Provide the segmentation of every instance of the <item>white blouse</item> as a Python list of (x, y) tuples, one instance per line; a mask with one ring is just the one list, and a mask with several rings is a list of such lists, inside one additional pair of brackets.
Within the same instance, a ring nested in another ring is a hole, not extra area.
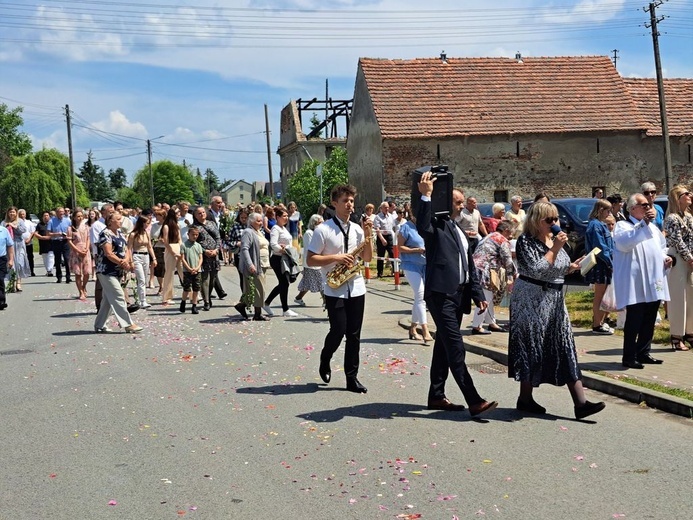
[(270, 233), (270, 247), (273, 254), (281, 254), (283, 244), (286, 248), (292, 244), (292, 237), (290, 233), (286, 228), (279, 225), (272, 226)]

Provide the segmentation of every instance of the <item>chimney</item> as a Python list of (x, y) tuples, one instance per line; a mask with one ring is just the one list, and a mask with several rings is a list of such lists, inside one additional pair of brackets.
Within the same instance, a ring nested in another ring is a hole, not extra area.
[(515, 55), (515, 58), (518, 63), (522, 64), (523, 62), (522, 57), (520, 51), (517, 51)]
[(441, 62), (444, 64), (447, 64), (447, 56), (444, 50), (443, 50), (440, 55)]

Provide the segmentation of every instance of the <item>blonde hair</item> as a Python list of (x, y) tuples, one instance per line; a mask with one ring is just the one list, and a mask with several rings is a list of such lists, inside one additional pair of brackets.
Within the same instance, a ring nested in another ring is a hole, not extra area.
[(668, 197), (668, 205), (666, 215), (673, 213), (683, 216), (686, 213), (692, 213), (689, 205), (685, 210), (681, 210), (679, 200), (682, 194), (690, 191), (687, 185), (680, 184), (673, 187), (670, 191)]
[(598, 199), (595, 203), (588, 217), (588, 220), (596, 219), (599, 220), (599, 215), (602, 210), (607, 209), (611, 210), (612, 207), (612, 203), (605, 199)]
[(539, 238), (540, 222), (547, 217), (558, 217), (558, 212), (556, 206), (547, 202), (536, 202), (531, 205), (527, 211), (526, 218), (524, 224), (524, 233), (533, 237)]

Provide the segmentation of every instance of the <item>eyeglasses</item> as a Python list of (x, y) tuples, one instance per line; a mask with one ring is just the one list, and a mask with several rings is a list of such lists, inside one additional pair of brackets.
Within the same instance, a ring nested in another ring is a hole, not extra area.
[(552, 224), (558, 221), (560, 219), (557, 217), (547, 217), (542, 220), (548, 224)]
[(647, 203), (639, 203), (641, 204), (637, 204), (633, 207), (640, 207), (644, 209), (649, 209), (653, 206), (651, 204)]
[(643, 194), (647, 196), (656, 195), (657, 193), (657, 191), (656, 190), (653, 190), (649, 191), (643, 191)]

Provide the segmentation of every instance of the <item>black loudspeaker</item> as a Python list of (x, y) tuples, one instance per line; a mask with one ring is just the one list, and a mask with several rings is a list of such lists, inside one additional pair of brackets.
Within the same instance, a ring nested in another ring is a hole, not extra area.
[(421, 195), (418, 188), (418, 184), (423, 173), (430, 171), (436, 179), (433, 186), (433, 191), (431, 199), (433, 216), (445, 216), (449, 215), (452, 207), (452, 193), (454, 184), (453, 173), (449, 172), (447, 165), (438, 165), (436, 166), (426, 166), (416, 169), (412, 175), (412, 180), (411, 203), (413, 215), (416, 216), (418, 209), (418, 205), (421, 199)]

